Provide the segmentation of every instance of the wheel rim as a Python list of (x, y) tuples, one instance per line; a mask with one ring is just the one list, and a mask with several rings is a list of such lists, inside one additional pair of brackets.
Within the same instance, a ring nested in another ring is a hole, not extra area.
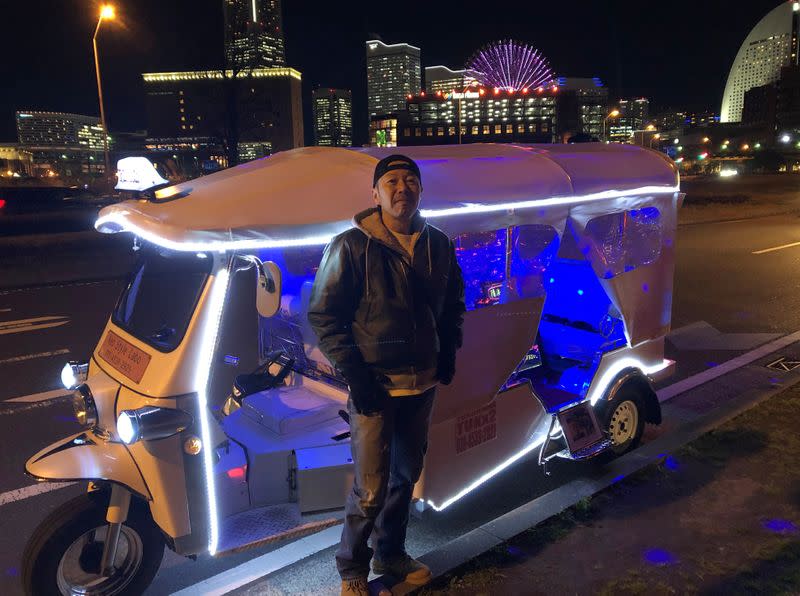
[(614, 446), (618, 446), (623, 445), (630, 441), (634, 438), (637, 431), (639, 414), (636, 404), (629, 399), (620, 403), (614, 411), (610, 419), (609, 430), (610, 437)]
[(71, 544), (60, 560), (57, 572), (57, 584), (62, 595), (69, 596), (113, 596), (123, 591), (133, 578), (140, 567), (143, 559), (143, 548), (142, 541), (138, 533), (130, 527), (123, 525), (120, 532), (117, 551), (113, 566), (114, 572), (108, 577), (84, 569), (80, 560), (81, 554), (86, 546), (94, 542), (103, 543), (107, 534), (107, 526), (87, 531)]

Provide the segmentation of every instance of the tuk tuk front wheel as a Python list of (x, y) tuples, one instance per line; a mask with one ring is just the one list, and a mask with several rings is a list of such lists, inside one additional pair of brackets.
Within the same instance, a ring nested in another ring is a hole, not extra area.
[(162, 534), (150, 517), (145, 505), (132, 501), (128, 518), (121, 528), (116, 556), (113, 563), (113, 572), (108, 576), (100, 574), (100, 565), (108, 524), (105, 519), (108, 502), (107, 496), (90, 493), (75, 498), (53, 511), (37, 528), (26, 546), (23, 556), (22, 582), (25, 593), (34, 596), (66, 595), (109, 596), (142, 594), (151, 582), (161, 564), (165, 544)]
[(641, 441), (645, 425), (644, 401), (637, 391), (632, 387), (623, 387), (617, 393), (604, 407), (602, 413), (603, 426), (612, 442), (611, 450), (614, 455), (621, 455), (636, 448)]

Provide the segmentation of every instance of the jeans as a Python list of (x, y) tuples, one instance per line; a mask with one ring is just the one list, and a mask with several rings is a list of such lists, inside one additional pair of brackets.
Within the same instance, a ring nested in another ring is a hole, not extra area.
[[(346, 501), (344, 525), (340, 544), (335, 556), (339, 573), (343, 580), (368, 576), (373, 551), (379, 560), (386, 561), (405, 552), (405, 539), (413, 488), (420, 476), (427, 447), (427, 438), (435, 392), (433, 388), (417, 396), (392, 397), (384, 410), (370, 415), (357, 414), (350, 400), (348, 406), (350, 417), (351, 448), (355, 471), (353, 487)], [(368, 540), (373, 532), (375, 551), (368, 546)]]

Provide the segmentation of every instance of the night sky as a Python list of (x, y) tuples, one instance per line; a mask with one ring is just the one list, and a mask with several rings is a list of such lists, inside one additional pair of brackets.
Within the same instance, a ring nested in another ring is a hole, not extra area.
[[(310, 92), (319, 85), (353, 89), (355, 143), (366, 142), (366, 103), (365, 40), (378, 36), (389, 44), (404, 41), (422, 48), (422, 66), (442, 64), (458, 69), (478, 47), (495, 39), (512, 37), (539, 48), (561, 76), (599, 76), (611, 89), (611, 96), (649, 96), (652, 112), (665, 107), (718, 110), (728, 71), (743, 38), (762, 16), (779, 4), (779, 0), (750, 0), (743, 2), (704, 0), (661, 2), (610, 0), (564, 2), (451, 0), (444, 2), (282, 0), (288, 65), (303, 72), (306, 137), (310, 142)], [(0, 21), (2, 56), (0, 60), (0, 142), (16, 141), (14, 113), (18, 108), (98, 114), (91, 43), (99, 4), (91, 0), (5, 0)], [(223, 43), (222, 0), (115, 0), (119, 21), (105, 25), (99, 41), (108, 121), (111, 132), (145, 129), (142, 72), (219, 67)]]

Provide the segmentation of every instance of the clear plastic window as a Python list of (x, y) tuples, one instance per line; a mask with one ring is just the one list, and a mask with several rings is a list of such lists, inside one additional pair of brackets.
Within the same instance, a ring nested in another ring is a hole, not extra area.
[(663, 230), (660, 213), (654, 206), (645, 208), (604, 215), (591, 220), (586, 227), (586, 238), (581, 247), (582, 251), (589, 256), (593, 269), (599, 277), (608, 279), (651, 263), (658, 259), (661, 250)]

